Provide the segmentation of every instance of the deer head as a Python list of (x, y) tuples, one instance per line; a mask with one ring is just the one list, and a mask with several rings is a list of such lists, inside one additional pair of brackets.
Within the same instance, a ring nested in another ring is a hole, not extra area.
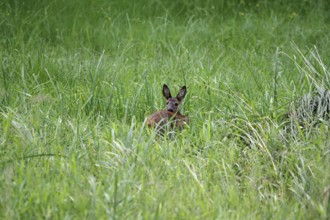
[(170, 90), (166, 84), (164, 84), (163, 87), (163, 95), (166, 99), (166, 110), (175, 113), (179, 113), (179, 106), (181, 102), (184, 98), (187, 92), (186, 86), (183, 86), (179, 91), (176, 97), (173, 98), (170, 92)]

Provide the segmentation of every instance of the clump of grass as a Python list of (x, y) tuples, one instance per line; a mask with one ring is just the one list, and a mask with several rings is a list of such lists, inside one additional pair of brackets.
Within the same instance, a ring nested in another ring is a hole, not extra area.
[(309, 133), (321, 123), (329, 124), (330, 108), (330, 73), (320, 57), (316, 47), (312, 48), (305, 56), (301, 51), (295, 44), (294, 48), (298, 55), (293, 59), (296, 67), (301, 75), (301, 81), (300, 90), (307, 92), (300, 97), (298, 96), (295, 100), (291, 102), (288, 115), (289, 119), (289, 127), (291, 131), (295, 133), (303, 131)]
[(296, 102), (292, 102), (290, 106), (290, 119), (295, 120), (301, 124), (315, 124), (315, 123), (329, 120), (330, 106), (330, 91), (322, 87), (321, 88), (317, 88), (315, 92), (306, 94)]

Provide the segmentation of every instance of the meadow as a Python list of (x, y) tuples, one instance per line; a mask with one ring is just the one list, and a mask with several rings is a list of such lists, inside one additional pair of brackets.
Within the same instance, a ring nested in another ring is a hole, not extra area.
[[(327, 92), (330, 87), (330, 4), (325, 0), (281, 1), (216, 1), (208, 0), (158, 1), (56, 0), (52, 1), (34, 0), (3, 0), (0, 4), (0, 219), (330, 219), (330, 139), (329, 128), (330, 96)], [(157, 136), (155, 132), (146, 128), (146, 117), (166, 105), (160, 89), (165, 82), (175, 94), (181, 86), (187, 85), (188, 93), (182, 106), (182, 113), (189, 115), (191, 122), (188, 127), (171, 138)]]

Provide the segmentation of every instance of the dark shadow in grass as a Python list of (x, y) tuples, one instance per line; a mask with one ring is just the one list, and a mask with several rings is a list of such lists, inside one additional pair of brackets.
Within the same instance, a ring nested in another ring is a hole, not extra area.
[(284, 128), (294, 136), (296, 136), (303, 133), (308, 134), (320, 125), (324, 123), (328, 123), (330, 118), (330, 91), (322, 87), (317, 87), (316, 91), (307, 94), (302, 97), (296, 101), (293, 101), (290, 105), (289, 112), (287, 115), (288, 120)]

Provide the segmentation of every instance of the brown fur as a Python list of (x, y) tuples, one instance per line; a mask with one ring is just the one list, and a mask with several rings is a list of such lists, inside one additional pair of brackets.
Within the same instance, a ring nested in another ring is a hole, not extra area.
[(156, 126), (161, 128), (162, 127), (166, 126), (168, 123), (170, 126), (170, 128), (180, 128), (180, 129), (184, 128), (185, 125), (189, 123), (189, 119), (188, 116), (182, 115), (178, 112), (176, 113), (165, 110), (159, 110), (148, 117), (147, 122), (147, 126), (151, 128)]
[(160, 110), (156, 112), (149, 116), (146, 123), (149, 128), (156, 128), (162, 131), (163, 131), (166, 126), (170, 126), (167, 128), (173, 129), (177, 129), (175, 128), (181, 129), (185, 127), (189, 122), (189, 117), (181, 114), (179, 110), (179, 105), (184, 98), (186, 94), (187, 91), (185, 86), (182, 87), (179, 92), (177, 96), (173, 98), (171, 95), (169, 88), (164, 83), (163, 90), (163, 94), (167, 101), (166, 108), (165, 110)]

